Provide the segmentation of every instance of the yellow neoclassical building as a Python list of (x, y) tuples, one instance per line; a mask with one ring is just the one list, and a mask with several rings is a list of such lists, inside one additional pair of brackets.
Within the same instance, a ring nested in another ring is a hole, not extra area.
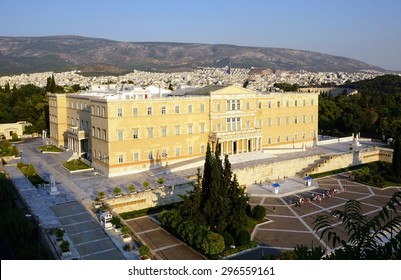
[(94, 168), (109, 177), (129, 174), (171, 163), (204, 156), (208, 142), (214, 147), (219, 142), (223, 154), (239, 154), (279, 147), (298, 148), (312, 145), (317, 141), (318, 121), (318, 93), (260, 93), (236, 86), (209, 86), (204, 88), (183, 90), (179, 93), (151, 93), (141, 89), (133, 89), (125, 91), (87, 91), (74, 94), (49, 94), (50, 139), (54, 144), (72, 149), (80, 155), (84, 155), (91, 161)]

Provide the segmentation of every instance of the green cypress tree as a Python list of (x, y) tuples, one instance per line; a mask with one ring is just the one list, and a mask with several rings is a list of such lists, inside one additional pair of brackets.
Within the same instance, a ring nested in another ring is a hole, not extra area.
[(8, 82), (5, 84), (5, 87), (4, 92), (6, 93), (10, 93), (11, 92), (10, 85)]
[(211, 151), (210, 145), (208, 142), (206, 153), (204, 167), (204, 171), (202, 181), (202, 188), (201, 203), (201, 207), (203, 208), (207, 199), (210, 195), (211, 171), (212, 172), (213, 159)]
[(245, 189), (239, 186), (236, 175), (234, 174), (233, 178), (230, 184), (229, 191), (228, 189), (229, 210), (227, 224), (227, 229), (234, 233), (238, 233), (239, 230), (245, 226), (247, 222), (246, 209), (248, 204), (249, 198), (247, 194), (245, 193)]
[(53, 73), (51, 79), (50, 92), (54, 93), (55, 91), (56, 93), (56, 84), (54, 76), (54, 75)]
[(392, 168), (394, 175), (395, 176), (399, 178), (401, 177), (401, 146), (400, 137), (397, 135), (396, 139), (395, 137), (393, 152), (392, 164)]

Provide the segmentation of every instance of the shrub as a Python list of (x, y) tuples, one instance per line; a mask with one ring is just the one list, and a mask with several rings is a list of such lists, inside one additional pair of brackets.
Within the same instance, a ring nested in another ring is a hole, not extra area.
[(150, 183), (148, 181), (144, 181), (146, 182), (143, 182), (143, 187), (146, 189), (150, 188)]
[(62, 252), (66, 252), (69, 251), (70, 243), (66, 240), (64, 240), (60, 245), (60, 250), (61, 248)]
[(105, 198), (105, 192), (102, 191), (98, 193), (97, 196), (100, 200), (101, 199)]
[(130, 193), (131, 191), (131, 193), (135, 191), (136, 188), (135, 187), (132, 183), (131, 185), (129, 185), (128, 189)]
[(12, 141), (16, 141), (19, 140), (18, 135), (14, 132), (12, 135)]
[(25, 172), (25, 175), (28, 176), (34, 176), (38, 173), (37, 172), (33, 164), (31, 163), (30, 163)]
[(149, 255), (150, 251), (149, 247), (148, 247), (145, 245), (144, 245), (140, 247), (138, 251), (141, 256)]
[(237, 240), (237, 244), (241, 246), (241, 245), (245, 245), (249, 243), (250, 241), (250, 235), (248, 231), (243, 229), (244, 230), (240, 230), (239, 234), (238, 232)]
[(376, 174), (372, 176), (372, 180), (375, 187), (383, 187), (384, 183), (384, 178), (378, 174)]
[(164, 184), (165, 180), (163, 177), (159, 177), (161, 178), (158, 178), (157, 183), (160, 185)]
[(58, 239), (63, 237), (64, 235), (64, 231), (58, 228), (56, 230), (55, 236), (56, 234), (56, 238), (58, 238)]
[(122, 190), (120, 187), (115, 187), (113, 191), (114, 194), (117, 195), (121, 194)]
[(231, 248), (229, 247), (235, 244), (235, 241), (232, 235), (228, 232), (224, 232), (223, 235), (224, 241), (226, 248)]
[(256, 220), (260, 220), (264, 218), (266, 215), (266, 211), (264, 207), (260, 205), (256, 205), (253, 209), (252, 211), (252, 215)]

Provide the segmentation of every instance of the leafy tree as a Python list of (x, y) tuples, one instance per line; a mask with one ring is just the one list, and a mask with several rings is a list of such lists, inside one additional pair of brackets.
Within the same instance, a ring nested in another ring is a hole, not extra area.
[(256, 205), (252, 210), (253, 217), (257, 220), (259, 220), (263, 219), (266, 215), (266, 210), (263, 206), (259, 205)]
[(114, 195), (118, 195), (121, 194), (122, 190), (120, 187), (115, 187), (113, 191)]
[[(333, 246), (342, 245), (342, 247), (333, 251), (325, 258), (334, 259), (398, 259), (401, 255), (401, 233), (398, 232), (401, 225), (401, 216), (398, 214), (397, 207), (401, 206), (401, 192), (396, 192), (385, 206), (374, 216), (370, 218), (362, 214), (360, 201), (354, 200), (350, 200), (345, 205), (344, 210), (335, 210), (331, 212), (330, 216), (324, 215), (318, 216), (315, 221), (315, 230), (321, 233), (321, 238), (327, 236), (328, 242), (332, 242)], [(333, 228), (331, 219), (338, 219), (347, 235), (344, 240), (343, 235)], [(393, 237), (393, 232), (398, 234)]]

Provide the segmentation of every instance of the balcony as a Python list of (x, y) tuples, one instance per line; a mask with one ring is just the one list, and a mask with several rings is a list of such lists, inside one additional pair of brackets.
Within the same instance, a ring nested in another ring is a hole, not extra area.
[(78, 140), (89, 139), (89, 131), (81, 130), (80, 131), (78, 127), (69, 127), (67, 131), (71, 136), (72, 137), (78, 139)]
[(222, 141), (236, 140), (243, 139), (255, 138), (262, 137), (262, 129), (260, 128), (252, 128), (254, 129), (249, 129), (234, 131), (214, 132), (210, 132), (209, 136), (211, 141), (216, 142), (217, 140), (218, 139)]

